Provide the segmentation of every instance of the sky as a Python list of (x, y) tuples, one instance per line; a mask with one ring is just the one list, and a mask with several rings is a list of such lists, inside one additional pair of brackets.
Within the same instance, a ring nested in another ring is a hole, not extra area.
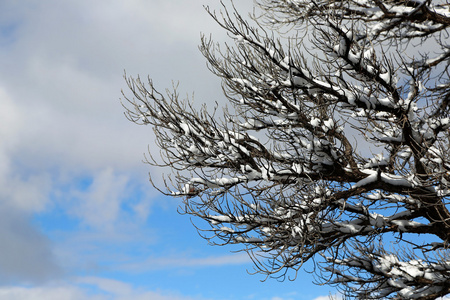
[[(210, 73), (198, 48), (201, 32), (212, 35), (217, 42), (227, 41), (227, 37), (203, 9), (204, 4), (220, 10), (219, 0), (94, 0), (0, 0), (0, 300), (55, 299), (61, 300), (84, 299), (102, 300), (106, 299), (201, 300), (251, 299), (274, 300), (309, 299), (322, 300), (335, 291), (328, 287), (319, 287), (312, 284), (312, 275), (301, 271), (296, 281), (279, 282), (260, 275), (250, 275), (252, 263), (245, 253), (235, 253), (233, 247), (212, 247), (197, 234), (190, 217), (176, 213), (181, 200), (162, 196), (148, 183), (148, 172), (157, 177), (164, 171), (142, 163), (148, 145), (154, 144), (152, 128), (133, 124), (125, 119), (120, 101), (122, 91), (127, 89), (123, 76), (125, 71), (132, 76), (151, 77), (160, 90), (172, 87), (172, 81), (180, 81), (180, 94), (195, 94), (195, 104), (224, 102), (219, 79)], [(245, 15), (252, 9), (252, 0), (241, 0), (236, 7)]]

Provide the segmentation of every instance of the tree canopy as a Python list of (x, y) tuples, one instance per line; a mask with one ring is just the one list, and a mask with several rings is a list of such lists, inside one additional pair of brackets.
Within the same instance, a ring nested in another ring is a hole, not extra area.
[(450, 87), (449, 74), (450, 46), (449, 42), (450, 6), (449, 1), (371, 0), (260, 0), (256, 2), (259, 9), (246, 20), (230, 3), (224, 3), (221, 12), (206, 10), (228, 34), (232, 44), (217, 45), (207, 36), (202, 37), (200, 48), (212, 73), (222, 78), (223, 91), (231, 106), (219, 117), (219, 110), (194, 109), (189, 100), (180, 98), (176, 90), (160, 94), (150, 78), (146, 83), (128, 76), (127, 82), (132, 94), (124, 99), (127, 117), (133, 122), (153, 126), (161, 156), (158, 160), (149, 154), (148, 163), (168, 168), (171, 174), (164, 178), (165, 186), (156, 186), (160, 191), (171, 196), (184, 197), (182, 211), (207, 222), (207, 226), (198, 228), (213, 245), (238, 244), (251, 255), (257, 271), (268, 276), (293, 279), (304, 262), (314, 260), (316, 282), (335, 285), (349, 298), (435, 299), (450, 293), (450, 150)]

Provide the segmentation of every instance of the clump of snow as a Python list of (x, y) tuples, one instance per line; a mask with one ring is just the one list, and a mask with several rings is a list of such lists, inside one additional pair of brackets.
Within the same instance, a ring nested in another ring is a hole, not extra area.
[(331, 119), (327, 119), (329, 120), (324, 121), (324, 126), (323, 124), (322, 129), (326, 132), (334, 127), (334, 123), (333, 119), (329, 118)]
[(311, 122), (309, 122), (312, 126), (317, 127), (320, 125), (321, 120), (318, 118), (313, 117), (310, 121)]

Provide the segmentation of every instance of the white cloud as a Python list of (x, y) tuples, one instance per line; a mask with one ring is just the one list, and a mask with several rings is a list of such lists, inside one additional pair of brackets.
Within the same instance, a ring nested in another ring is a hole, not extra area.
[(14, 11), (13, 16), (5, 15), (6, 23), (14, 24), (13, 38), (0, 49), (0, 58), (6, 62), (0, 71), (0, 86), (4, 86), (0, 101), (5, 107), (3, 115), (8, 115), (6, 138), (0, 148), (9, 147), (8, 158), (13, 159), (19, 158), (25, 167), (40, 170), (59, 168), (69, 173), (81, 169), (96, 170), (108, 167), (123, 170), (137, 169), (144, 176), (148, 167), (141, 164), (147, 144), (151, 144), (153, 136), (150, 128), (138, 127), (128, 122), (123, 115), (123, 109), (119, 103), (120, 89), (128, 90), (122, 77), (124, 68), (131, 75), (151, 75), (161, 90), (171, 85), (171, 80), (181, 80), (181, 94), (195, 92), (201, 102), (216, 101), (222, 99), (219, 81), (206, 68), (204, 59), (198, 51), (199, 31), (214, 31), (216, 36), (223, 37), (224, 33), (203, 10), (204, 1), (146, 1), (140, 0), (126, 1), (63, 1), (45, 0), (37, 2), (26, 0), (17, 5), (14, 1), (5, 2), (2, 11)]
[[(156, 10), (146, 1), (130, 1), (126, 3), (119, 1), (99, 1), (93, 4), (89, 1), (41, 1), (32, 5), (33, 9), (26, 8), (25, 2), (22, 10), (15, 8), (21, 21), (17, 34), (20, 38), (0, 52), (3, 59), (15, 63), (5, 65), (0, 75), (1, 82), (6, 86), (11, 109), (20, 117), (15, 124), (22, 124), (21, 128), (9, 127), (9, 134), (20, 142), (15, 145), (15, 156), (20, 155), (29, 167), (42, 168), (43, 164), (62, 167), (73, 166), (95, 169), (107, 165), (123, 168), (140, 165), (143, 153), (152, 136), (145, 133), (125, 120), (119, 101), (120, 89), (126, 87), (122, 77), (124, 69), (128, 69), (132, 75), (137, 71), (145, 74), (156, 68), (160, 77), (177, 76), (169, 73), (171, 63), (187, 61), (180, 55), (167, 56), (167, 66), (158, 65), (164, 55), (181, 54), (182, 50), (174, 51), (164, 41), (166, 37), (176, 39), (180, 36), (190, 36), (182, 32), (161, 31), (156, 25), (155, 16), (161, 18), (164, 14)], [(198, 35), (189, 42), (191, 46), (180, 48), (196, 50)], [(146, 132), (152, 133), (149, 127)], [(181, 11), (175, 9), (174, 14)]]
[(0, 112), (0, 119), (2, 123), (0, 127), (0, 196), (3, 200), (3, 204), (8, 203), (11, 207), (25, 211), (40, 211), (44, 208), (47, 201), (47, 196), (51, 183), (47, 173), (44, 172), (37, 175), (18, 171), (16, 166), (12, 158), (16, 153), (17, 149), (17, 145), (21, 143), (20, 138), (20, 134), (25, 128), (24, 116), (21, 115), (13, 100), (7, 93), (4, 88), (0, 88), (0, 101), (2, 108)]
[(152, 291), (141, 288), (135, 288), (131, 285), (125, 282), (98, 277), (80, 277), (71, 282), (56, 282), (41, 286), (22, 287), (12, 286), (0, 287), (0, 300), (33, 300), (37, 299), (54, 300), (126, 300), (130, 299), (137, 300), (201, 300), (198, 297), (194, 298), (185, 296), (169, 291)]

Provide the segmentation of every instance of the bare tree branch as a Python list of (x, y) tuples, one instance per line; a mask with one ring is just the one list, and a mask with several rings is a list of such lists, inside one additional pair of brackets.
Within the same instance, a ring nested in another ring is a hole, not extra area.
[(132, 96), (123, 95), (127, 118), (133, 122), (152, 126), (162, 155), (158, 159), (150, 154), (147, 160), (150, 164), (170, 168), (171, 176), (165, 178), (165, 187), (156, 187), (165, 194), (184, 198), (182, 211), (209, 223), (209, 228), (198, 228), (205, 238), (217, 245), (237, 244), (252, 257), (257, 272), (276, 278), (294, 277), (306, 261), (315, 260), (316, 281), (338, 286), (346, 296), (361, 299), (436, 299), (450, 293), (450, 259), (449, 255), (450, 229), (450, 115), (449, 46), (450, 4), (444, 1), (359, 0), (355, 1), (319, 0), (259, 0), (260, 13), (245, 20), (233, 6), (222, 3), (222, 11), (216, 12), (207, 7), (207, 12), (228, 34), (233, 44), (218, 45), (206, 36), (202, 36), (200, 48), (212, 73), (222, 78), (224, 94), (233, 106), (233, 111), (224, 110), (222, 121), (217, 117), (217, 105), (212, 114), (204, 108), (195, 110), (187, 99), (181, 99), (175, 89), (164, 94), (157, 91), (150, 79), (145, 84), (138, 78), (125, 77)]

